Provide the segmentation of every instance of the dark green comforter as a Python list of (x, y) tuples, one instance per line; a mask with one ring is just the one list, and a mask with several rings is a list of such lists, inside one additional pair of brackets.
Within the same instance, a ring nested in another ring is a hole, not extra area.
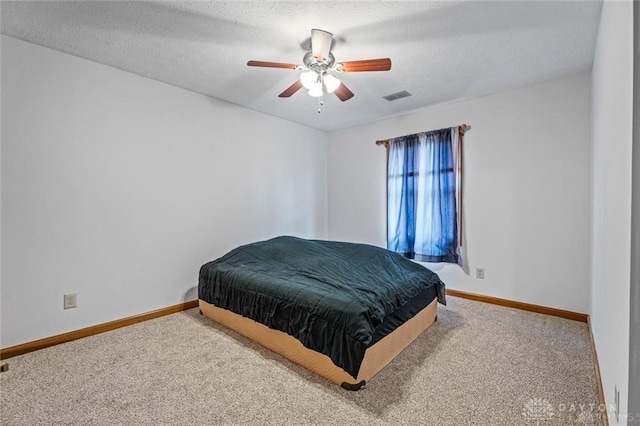
[(329, 241), (308, 240), (292, 237), (279, 237), (239, 247), (224, 256), (201, 267), (199, 279), (199, 298), (214, 305), (234, 312), (296, 337), (306, 347), (329, 356), (334, 363), (356, 378), (366, 350), (371, 343), (376, 330), (390, 314), (399, 309), (415, 296), (434, 286), (439, 302), (444, 303), (444, 285), (436, 274), (424, 267), (393, 252), (369, 245)]

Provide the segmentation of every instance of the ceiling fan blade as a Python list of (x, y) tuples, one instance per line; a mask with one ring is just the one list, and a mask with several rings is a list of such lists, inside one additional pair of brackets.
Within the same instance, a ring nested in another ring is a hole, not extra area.
[(323, 30), (315, 29), (311, 29), (311, 39), (312, 55), (316, 58), (318, 62), (322, 62), (327, 59), (331, 48), (333, 34), (329, 32)]
[(274, 62), (256, 61), (251, 60), (247, 62), (247, 66), (262, 67), (278, 68), (289, 69), (296, 69), (298, 65), (294, 64)]
[(355, 72), (378, 71), (387, 71), (391, 69), (391, 60), (388, 58), (383, 58), (379, 59), (375, 59), (343, 62), (338, 65), (338, 70), (344, 72)]
[(299, 89), (303, 87), (301, 81), (297, 79), (295, 83), (294, 83), (279, 95), (279, 97), (286, 98), (290, 97), (291, 96), (296, 93)]
[(339, 87), (334, 91), (334, 94), (343, 102), (348, 100), (354, 96), (353, 92), (344, 85), (344, 83), (341, 83)]

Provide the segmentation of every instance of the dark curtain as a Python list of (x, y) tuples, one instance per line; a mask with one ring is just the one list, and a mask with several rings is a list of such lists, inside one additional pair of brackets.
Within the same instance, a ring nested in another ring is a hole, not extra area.
[(388, 212), (387, 239), (387, 248), (409, 258), (425, 262), (441, 262), (460, 263), (456, 197), (457, 163), (454, 154), (459, 151), (452, 143), (452, 134), (459, 129), (455, 127), (396, 138), (389, 140), (387, 199)]

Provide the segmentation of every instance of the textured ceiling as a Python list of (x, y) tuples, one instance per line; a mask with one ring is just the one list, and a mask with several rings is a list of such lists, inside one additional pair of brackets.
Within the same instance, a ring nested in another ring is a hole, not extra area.
[[(476, 97), (591, 70), (597, 35), (601, 1), (444, 1), (309, 2), (255, 1), (178, 2), (66, 1), (3, 1), (1, 7), (1, 30), (3, 34), (68, 53), (319, 129), (329, 131), (404, 113), (431, 105)], [(325, 96), (322, 114), (317, 113), (317, 100), (301, 90), (289, 99), (277, 95), (294, 82), (301, 72), (281, 69), (246, 67), (247, 60), (275, 61), (301, 64), (313, 27), (334, 33), (333, 53), (338, 62), (374, 58), (391, 57), (392, 71), (340, 74), (341, 80), (355, 93), (355, 97), (344, 103), (332, 95)], [(388, 103), (381, 97), (404, 90), (414, 95)]]

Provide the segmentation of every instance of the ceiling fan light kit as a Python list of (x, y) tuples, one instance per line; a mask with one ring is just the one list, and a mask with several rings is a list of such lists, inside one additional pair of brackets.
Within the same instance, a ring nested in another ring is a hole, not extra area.
[(248, 61), (247, 66), (278, 68), (304, 71), (297, 81), (278, 96), (286, 98), (291, 96), (303, 87), (308, 90), (309, 96), (320, 98), (320, 105), (322, 105), (322, 98), (324, 94), (323, 86), (327, 93), (334, 93), (343, 102), (355, 96), (339, 79), (329, 72), (355, 72), (378, 71), (387, 71), (391, 69), (391, 60), (387, 58), (344, 62), (337, 63), (333, 55), (330, 51), (333, 38), (333, 34), (323, 30), (311, 29), (311, 50), (303, 56), (303, 65), (298, 65), (286, 63), (258, 61)]
[(323, 95), (322, 82), (318, 82), (313, 84), (311, 88), (309, 90), (309, 95), (313, 97), (322, 97)]
[(317, 84), (318, 76), (314, 71), (304, 71), (300, 76), (300, 81), (305, 89), (310, 89), (316, 82)]
[(341, 83), (339, 79), (328, 73), (323, 76), (323, 82), (325, 86), (328, 93), (332, 93), (339, 87)]

